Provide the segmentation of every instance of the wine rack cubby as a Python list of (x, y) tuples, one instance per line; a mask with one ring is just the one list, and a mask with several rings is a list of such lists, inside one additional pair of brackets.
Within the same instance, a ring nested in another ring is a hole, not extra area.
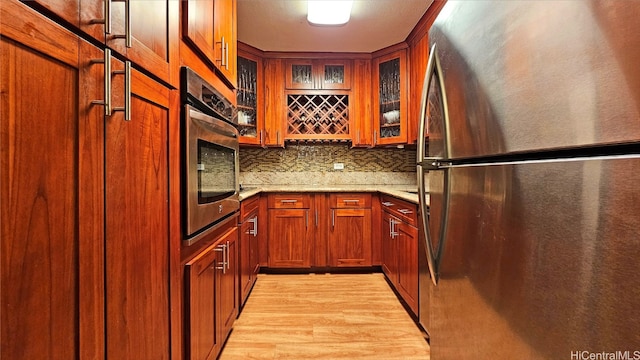
[(287, 117), (287, 139), (292, 140), (306, 139), (311, 140), (316, 139), (337, 140), (349, 138), (349, 95), (325, 94), (320, 95), (294, 94), (289, 94), (287, 97), (288, 112)]

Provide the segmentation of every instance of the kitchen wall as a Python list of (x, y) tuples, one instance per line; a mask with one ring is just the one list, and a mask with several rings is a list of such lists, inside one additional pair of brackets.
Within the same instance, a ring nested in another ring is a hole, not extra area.
[[(416, 154), (415, 149), (380, 148), (372, 149), (351, 149), (349, 145), (343, 144), (316, 144), (312, 145), (288, 145), (283, 149), (244, 148), (240, 149), (240, 181), (243, 185), (260, 184), (336, 185), (341, 184), (371, 184), (412, 185), (416, 184), (416, 170), (415, 166)], [(344, 163), (344, 170), (334, 170), (334, 163)]]

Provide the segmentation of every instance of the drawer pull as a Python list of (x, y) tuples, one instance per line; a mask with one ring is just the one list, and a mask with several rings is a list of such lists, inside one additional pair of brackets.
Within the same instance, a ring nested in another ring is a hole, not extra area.
[(408, 209), (399, 209), (398, 211), (401, 213), (405, 215), (410, 214), (414, 213), (413, 212), (412, 210)]
[(387, 207), (389, 207), (395, 205), (391, 202), (382, 202), (382, 206), (383, 205)]
[(346, 203), (355, 203), (355, 204), (359, 203), (359, 200), (357, 199), (344, 199), (343, 202)]
[(279, 202), (284, 203), (288, 203), (290, 204), (297, 203), (297, 200), (295, 199), (284, 199)]

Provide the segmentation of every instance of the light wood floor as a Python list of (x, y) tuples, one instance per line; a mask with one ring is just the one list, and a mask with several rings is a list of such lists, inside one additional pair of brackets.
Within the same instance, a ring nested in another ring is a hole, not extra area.
[(270, 275), (260, 274), (242, 313), (235, 323), (234, 328), (220, 357), (221, 360), (246, 359), (350, 359), (383, 359), (387, 360), (402, 359), (429, 359), (429, 347), (421, 332), (399, 302), (381, 274), (336, 274)]

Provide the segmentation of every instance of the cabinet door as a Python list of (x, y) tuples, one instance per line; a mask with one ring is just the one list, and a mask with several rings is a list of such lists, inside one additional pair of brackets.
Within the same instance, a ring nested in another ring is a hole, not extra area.
[(88, 34), (94, 38), (99, 42), (103, 43), (105, 39), (104, 12), (104, 0), (30, 0), (25, 3), (39, 10), (44, 9), (51, 12), (60, 17), (70, 24)]
[(187, 346), (189, 353), (188, 358), (195, 360), (214, 358), (219, 351), (221, 344), (217, 341), (220, 337), (217, 333), (216, 303), (217, 273), (222, 265), (217, 246), (211, 246), (185, 265), (186, 279), (186, 287), (188, 296), (185, 316), (187, 317), (189, 338)]
[[(168, 82), (170, 81), (169, 46), (170, 39), (176, 35), (169, 31), (169, 26), (176, 14), (169, 15), (170, 0), (138, 1), (130, 0), (126, 2), (110, 0), (112, 13), (111, 19), (112, 31), (107, 37), (107, 45), (111, 48), (129, 59), (139, 66), (144, 68), (158, 77)], [(130, 48), (127, 44), (126, 33), (126, 23), (130, 22)], [(125, 7), (127, 3), (131, 7), (128, 16)]]
[(217, 340), (223, 344), (230, 331), (234, 321), (237, 316), (238, 300), (239, 299), (237, 290), (238, 266), (238, 228), (234, 227), (219, 240), (218, 245), (225, 247), (225, 251), (226, 259), (223, 259), (223, 265), (226, 269), (217, 273), (219, 281), (219, 287), (217, 292), (218, 304), (218, 321), (219, 331), (218, 333), (221, 337)]
[(191, 47), (205, 57), (212, 60), (216, 58), (215, 54), (214, 29), (214, 0), (188, 0), (182, 2), (183, 10), (182, 32), (185, 39)]
[(265, 59), (265, 131), (264, 146), (284, 147), (284, 127), (286, 123), (286, 105), (284, 91), (284, 82), (282, 81), (284, 69), (284, 63), (282, 59)]
[(417, 228), (401, 222), (397, 227), (398, 237), (397, 236), (398, 272), (398, 277), (397, 290), (416, 316), (418, 312), (418, 232)]
[(314, 61), (301, 59), (299, 60), (291, 60), (286, 62), (286, 66), (285, 81), (287, 89), (316, 89), (316, 76), (314, 66)]
[(336, 89), (349, 90), (351, 87), (351, 60), (325, 60), (321, 62), (317, 62), (317, 83), (316, 88), (323, 89)]
[[(134, 69), (131, 74), (131, 99), (130, 103), (131, 121), (125, 121), (123, 112), (116, 112), (106, 120), (106, 155), (105, 159), (106, 203), (106, 289), (107, 296), (106, 313), (108, 337), (106, 353), (109, 358), (165, 359), (170, 357), (169, 300), (169, 231), (168, 154), (169, 90)], [(125, 102), (124, 75), (113, 75), (112, 99), (115, 107), (123, 106)], [(112, 63), (114, 71), (123, 70), (123, 64), (114, 59)]]
[(249, 214), (246, 219), (241, 225), (240, 231), (239, 256), (239, 276), (240, 282), (239, 286), (240, 294), (240, 300), (241, 306), (245, 302), (255, 279), (254, 271), (255, 271), (257, 259), (257, 253), (255, 248), (257, 245), (257, 210), (256, 212)]
[(406, 144), (407, 140), (407, 112), (408, 108), (407, 103), (407, 77), (406, 50), (403, 49), (383, 57), (374, 59), (373, 67), (374, 77), (374, 84), (373, 88), (374, 98), (374, 103), (377, 108), (373, 110), (374, 116), (374, 123), (376, 127), (374, 130), (374, 145)]
[(262, 145), (264, 128), (264, 101), (262, 61), (259, 57), (248, 53), (240, 52), (237, 57), (238, 77), (237, 101), (238, 117), (238, 126), (240, 134), (239, 140), (240, 144), (255, 145)]
[(103, 67), (99, 64), (92, 64), (88, 58), (102, 58), (102, 52), (17, 1), (3, 0), (0, 6), (0, 318), (0, 359), (35, 359), (45, 357), (55, 359), (100, 359), (104, 352), (103, 183), (103, 110), (90, 101), (102, 99)]
[(387, 212), (383, 212), (382, 219), (382, 267), (383, 271), (394, 285), (397, 281), (397, 275), (398, 271), (397, 268), (398, 264), (397, 255), (397, 241), (395, 235), (398, 221)]
[(230, 84), (235, 88), (237, 81), (237, 26), (236, 22), (237, 0), (214, 0), (214, 38), (216, 43), (215, 52), (215, 64)]
[(330, 266), (340, 267), (361, 266), (371, 266), (371, 209), (331, 209), (331, 230), (329, 236), (329, 260)]
[(370, 147), (372, 144), (372, 126), (371, 93), (372, 89), (371, 72), (371, 60), (355, 60), (353, 68), (354, 85), (352, 90), (351, 115), (353, 129), (350, 131), (353, 147)]
[(269, 257), (269, 266), (276, 268), (306, 268), (310, 267), (310, 254), (311, 232), (312, 228), (309, 222), (309, 209), (269, 209), (269, 231), (268, 235)]

